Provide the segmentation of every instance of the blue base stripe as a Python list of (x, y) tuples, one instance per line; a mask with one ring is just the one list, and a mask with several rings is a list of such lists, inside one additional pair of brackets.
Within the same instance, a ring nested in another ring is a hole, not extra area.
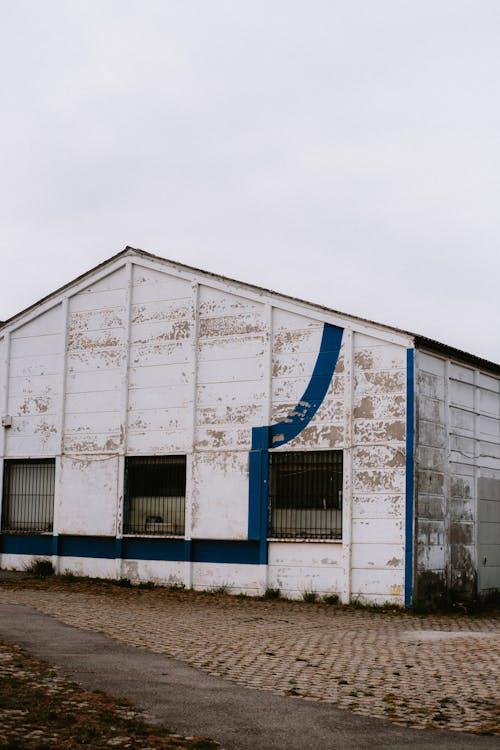
[(73, 535), (59, 535), (59, 555), (70, 557), (81, 557), (115, 559), (116, 553), (117, 541), (115, 537), (101, 537)]
[(203, 540), (192, 540), (192, 562), (211, 563), (248, 564), (252, 565), (259, 564), (259, 542), (235, 541)]
[(11, 534), (5, 533), (0, 535), (0, 552), (6, 554), (47, 555), (53, 555), (53, 536), (49, 534)]
[(175, 561), (180, 562), (185, 560), (185, 539), (140, 538), (131, 538), (125, 537), (123, 540), (123, 559), (169, 561)]
[(152, 560), (177, 562), (188, 561), (204, 563), (220, 563), (254, 565), (261, 564), (260, 545), (258, 541), (204, 540), (184, 540), (183, 538), (131, 537), (118, 538), (69, 535), (53, 535), (3, 534), (0, 538), (0, 551), (9, 554), (34, 555), (52, 555), (57, 544), (60, 557), (73, 557), (111, 559), (121, 557), (125, 560)]

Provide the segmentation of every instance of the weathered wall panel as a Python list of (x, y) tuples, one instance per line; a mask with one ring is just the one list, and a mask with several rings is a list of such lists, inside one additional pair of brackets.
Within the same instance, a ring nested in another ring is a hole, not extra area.
[(402, 604), (404, 591), (404, 514), (406, 442), (406, 350), (402, 347), (388, 344), (382, 340), (355, 333), (353, 337), (353, 433), (352, 468), (351, 591), (354, 598), (368, 599), (374, 602), (393, 601)]
[(265, 589), (266, 571), (265, 566), (221, 563), (192, 563), (192, 584), (194, 589), (207, 590), (222, 588), (229, 593), (233, 594), (244, 593), (251, 595), (261, 595)]
[(192, 534), (193, 538), (242, 540), (247, 538), (248, 522), (248, 453), (244, 451), (221, 450), (217, 451), (198, 452), (194, 457), (193, 476), (193, 486), (191, 499), (192, 519)]
[[(68, 327), (66, 344), (67, 354), (67, 366), (63, 447), (64, 452), (69, 454), (116, 453), (123, 445), (124, 434), (120, 402), (126, 359), (126, 314), (125, 301), (126, 273), (123, 267), (75, 295), (69, 301)], [(91, 378), (86, 377), (92, 372)]]
[(63, 490), (59, 497), (59, 506), (57, 510), (58, 526), (57, 533), (62, 534), (70, 534), (104, 536), (115, 536), (117, 531), (116, 521), (118, 510), (118, 458), (108, 456), (82, 456), (75, 457), (62, 457), (60, 479)]
[(130, 316), (130, 353), (128, 409), (127, 453), (140, 453), (186, 452), (191, 449), (189, 425), (192, 398), (191, 377), (189, 366), (191, 339), (194, 335), (194, 315), (190, 282), (165, 273), (134, 266), (133, 271), (133, 286)]
[(269, 562), (268, 585), (273, 588), (279, 588), (283, 595), (294, 598), (299, 598), (306, 592), (315, 592), (320, 595), (337, 594), (342, 590), (343, 577), (342, 560), (342, 545), (338, 543), (271, 542), (269, 546)]
[(60, 305), (13, 330), (10, 339), (10, 358), (9, 367), (7, 413), (12, 416), (12, 427), (5, 432), (5, 454), (10, 457), (37, 456), (51, 456), (57, 452), (60, 439), (59, 414), (60, 410), (61, 373), (64, 345), (62, 325), (62, 310)]

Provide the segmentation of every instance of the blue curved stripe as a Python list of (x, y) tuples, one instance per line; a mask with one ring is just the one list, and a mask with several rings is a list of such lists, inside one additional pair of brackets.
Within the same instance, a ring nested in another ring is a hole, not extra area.
[(329, 324), (324, 324), (322, 339), (320, 349), (310, 381), (301, 399), (294, 409), (287, 418), (270, 427), (270, 448), (275, 448), (285, 444), (295, 438), (308, 424), (314, 416), (326, 395), (338, 360), (342, 339), (343, 329)]
[(260, 540), (261, 546), (260, 562), (264, 565), (267, 561), (267, 508), (268, 486), (268, 450), (284, 445), (299, 435), (312, 419), (325, 397), (337, 364), (344, 329), (325, 323), (319, 352), (310, 381), (301, 399), (289, 415), (283, 420), (274, 425), (252, 428), (252, 446), (249, 459), (249, 513), (248, 536), (249, 540)]

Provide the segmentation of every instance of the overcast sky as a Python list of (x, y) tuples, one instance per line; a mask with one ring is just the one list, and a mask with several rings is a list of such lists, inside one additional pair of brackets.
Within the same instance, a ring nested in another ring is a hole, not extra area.
[(500, 2), (496, 0), (160, 0), (0, 0), (0, 319), (5, 319), (129, 245), (176, 260), (429, 336), (500, 363)]

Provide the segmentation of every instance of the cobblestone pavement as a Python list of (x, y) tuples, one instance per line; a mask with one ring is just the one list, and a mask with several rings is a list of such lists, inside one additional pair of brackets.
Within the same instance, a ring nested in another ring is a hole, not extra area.
[(385, 718), (401, 726), (434, 727), (500, 735), (500, 617), (440, 616), (417, 617), (402, 612), (382, 613), (300, 602), (266, 601), (162, 590), (122, 589), (113, 586), (66, 584), (49, 581), (38, 584), (4, 583), (0, 586), (0, 602), (27, 604), (69, 625), (101, 633), (124, 643), (171, 656), (216, 675), (253, 688), (328, 702), (362, 715)]

